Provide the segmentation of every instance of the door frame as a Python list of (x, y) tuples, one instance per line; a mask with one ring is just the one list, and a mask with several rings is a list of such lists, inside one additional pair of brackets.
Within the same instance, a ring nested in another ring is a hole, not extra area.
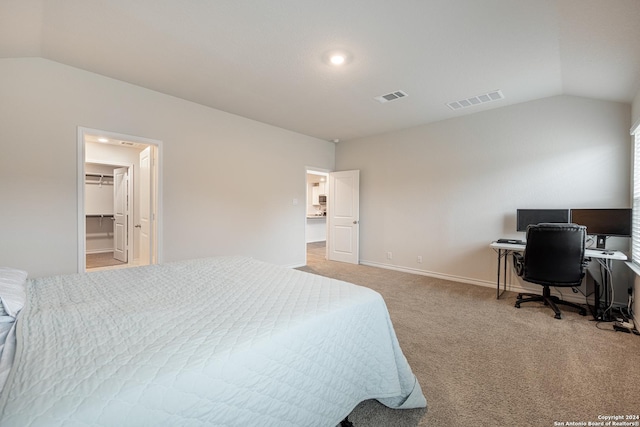
[[(162, 205), (163, 184), (162, 157), (162, 141), (148, 138), (77, 126), (77, 195), (78, 255), (77, 269), (79, 273), (86, 272), (86, 235), (85, 212), (85, 162), (96, 163), (106, 163), (118, 166), (116, 163), (93, 159), (86, 159), (85, 140), (85, 135), (100, 135), (108, 138), (144, 144), (154, 147), (153, 180), (152, 189), (155, 201), (153, 205), (155, 211), (153, 229), (154, 241), (153, 248), (156, 256), (151, 258), (160, 264), (163, 260)], [(129, 236), (132, 238), (133, 232)], [(129, 165), (121, 165), (124, 167)]]

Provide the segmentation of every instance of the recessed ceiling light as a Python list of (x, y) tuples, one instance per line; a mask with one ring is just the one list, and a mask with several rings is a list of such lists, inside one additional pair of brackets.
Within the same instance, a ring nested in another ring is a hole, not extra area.
[(339, 54), (335, 54), (331, 56), (330, 61), (332, 64), (336, 65), (340, 65), (344, 64), (345, 60), (346, 59), (344, 55)]
[(326, 52), (323, 56), (323, 61), (328, 64), (334, 66), (341, 66), (350, 63), (353, 58), (351, 54), (344, 50), (333, 50)]
[(105, 143), (109, 141), (107, 138), (98, 138), (98, 141), (102, 143)]

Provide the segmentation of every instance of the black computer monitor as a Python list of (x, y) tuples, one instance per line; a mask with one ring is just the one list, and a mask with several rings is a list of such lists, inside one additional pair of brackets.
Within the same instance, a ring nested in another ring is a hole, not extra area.
[(630, 237), (632, 230), (631, 220), (632, 214), (632, 209), (571, 209), (571, 222), (577, 224), (586, 226), (588, 235), (597, 235), (597, 247), (604, 249), (606, 245), (606, 238), (610, 236)]
[(543, 223), (568, 223), (570, 218), (569, 209), (517, 209), (517, 231), (521, 232), (526, 231), (528, 225)]

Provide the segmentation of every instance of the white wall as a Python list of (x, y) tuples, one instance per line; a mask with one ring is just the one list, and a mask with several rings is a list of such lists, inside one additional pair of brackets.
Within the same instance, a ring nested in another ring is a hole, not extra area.
[(301, 265), (305, 258), (305, 202), (306, 165), (327, 169), (334, 168), (334, 144), (240, 117), (40, 58), (0, 59), (0, 237), (0, 264), (28, 270), (32, 277), (51, 274), (75, 272), (77, 268), (77, 126), (161, 140), (163, 145), (163, 261), (227, 254), (242, 254), (283, 265)]
[[(497, 256), (487, 245), (499, 237), (525, 237), (515, 231), (515, 213), (517, 208), (629, 207), (630, 105), (568, 96), (559, 96), (488, 111), (387, 134), (339, 143), (336, 150), (336, 170), (361, 169), (361, 260), (366, 263), (393, 267), (495, 287)], [(386, 260), (386, 252), (392, 252), (393, 260)], [(423, 263), (416, 262), (418, 255), (423, 257)]]

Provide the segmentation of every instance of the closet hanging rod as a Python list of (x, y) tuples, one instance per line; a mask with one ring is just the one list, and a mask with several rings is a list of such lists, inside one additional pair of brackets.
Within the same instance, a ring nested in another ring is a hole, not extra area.
[(112, 214), (87, 214), (86, 217), (99, 218), (105, 218), (103, 217), (111, 218), (115, 216)]
[(90, 173), (86, 173), (85, 176), (95, 177), (102, 178), (112, 178), (115, 176), (112, 174), (104, 174)]

